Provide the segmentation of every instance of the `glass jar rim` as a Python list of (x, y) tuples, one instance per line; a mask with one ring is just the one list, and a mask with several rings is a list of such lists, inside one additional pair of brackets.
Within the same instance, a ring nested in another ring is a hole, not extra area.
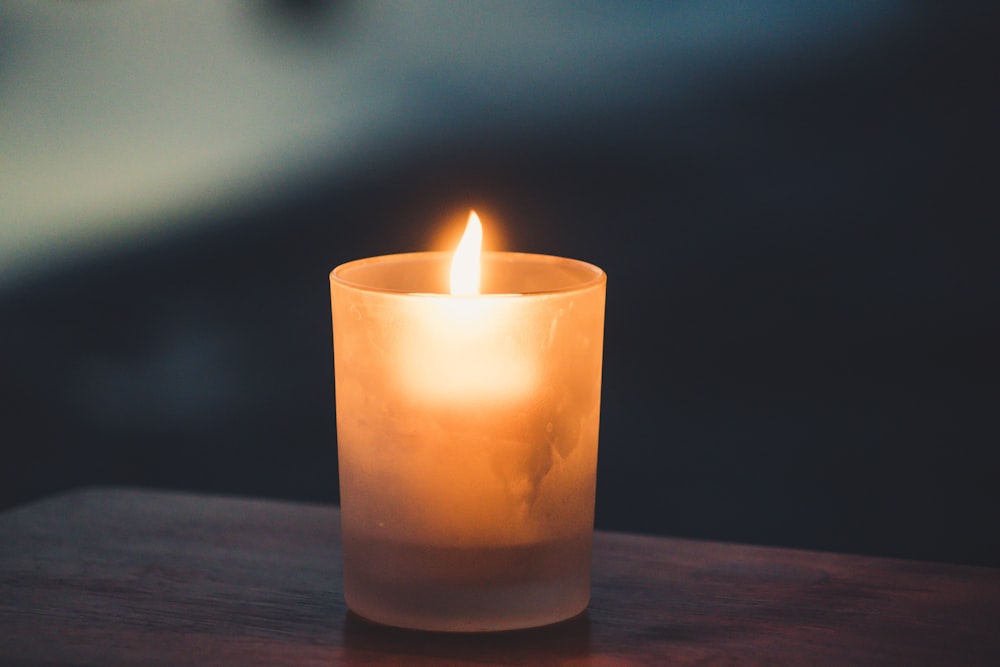
[[(607, 275), (600, 267), (582, 260), (552, 255), (504, 251), (483, 251), (482, 256), (483, 265), (516, 267), (518, 265), (538, 271), (551, 271), (548, 280), (554, 283), (551, 287), (521, 290), (497, 290), (489, 289), (474, 295), (453, 295), (442, 289), (425, 290), (404, 288), (392, 285), (392, 280), (359, 279), (351, 274), (368, 273), (367, 269), (411, 266), (415, 268), (419, 266), (423, 271), (433, 268), (448, 272), (453, 254), (449, 251), (422, 251), (375, 256), (354, 260), (339, 265), (330, 272), (331, 283), (362, 291), (422, 297), (459, 298), (485, 298), (529, 296), (583, 291), (606, 282)], [(494, 280), (496, 284), (504, 280)]]

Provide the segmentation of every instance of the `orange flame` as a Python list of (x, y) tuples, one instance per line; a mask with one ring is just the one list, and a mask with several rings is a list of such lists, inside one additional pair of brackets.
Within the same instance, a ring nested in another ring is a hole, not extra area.
[(482, 226), (479, 218), (475, 211), (471, 211), (464, 234), (455, 251), (451, 266), (450, 281), (450, 292), (454, 295), (471, 295), (478, 294), (480, 290), (480, 258), (482, 242)]

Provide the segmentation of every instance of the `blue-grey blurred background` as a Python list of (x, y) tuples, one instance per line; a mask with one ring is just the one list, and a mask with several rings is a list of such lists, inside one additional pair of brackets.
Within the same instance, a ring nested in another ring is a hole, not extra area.
[(573, 256), (598, 264), (609, 273), (597, 526), (601, 528), (1000, 566), (998, 295), (997, 136), (1000, 3), (868, 2), (409, 2), (164, 0), (146, 3), (6, 1), (0, 11), (0, 508), (81, 484), (114, 483), (334, 502), (338, 498), (327, 272), (337, 264), (357, 257), (430, 248), (474, 207), (483, 215), (493, 247)]

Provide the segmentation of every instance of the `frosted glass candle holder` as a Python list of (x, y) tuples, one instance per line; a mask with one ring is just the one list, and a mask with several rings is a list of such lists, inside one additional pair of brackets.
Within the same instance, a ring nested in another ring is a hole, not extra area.
[(601, 269), (577, 260), (521, 253), (483, 253), (481, 295), (454, 296), (447, 293), (450, 253), (423, 252), (370, 258), (343, 264), (331, 272), (339, 471), (343, 529), (344, 589), (348, 607), (364, 618), (392, 626), (439, 631), (494, 631), (545, 625), (575, 616), (587, 607), (589, 596), (598, 440), (606, 276)]

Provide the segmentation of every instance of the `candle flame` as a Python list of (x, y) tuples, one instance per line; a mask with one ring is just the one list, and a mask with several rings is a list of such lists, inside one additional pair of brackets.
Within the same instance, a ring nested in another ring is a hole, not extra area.
[(471, 211), (464, 234), (455, 251), (451, 266), (450, 283), (451, 294), (458, 295), (478, 294), (480, 290), (480, 258), (482, 242), (482, 228), (480, 220), (475, 211)]

